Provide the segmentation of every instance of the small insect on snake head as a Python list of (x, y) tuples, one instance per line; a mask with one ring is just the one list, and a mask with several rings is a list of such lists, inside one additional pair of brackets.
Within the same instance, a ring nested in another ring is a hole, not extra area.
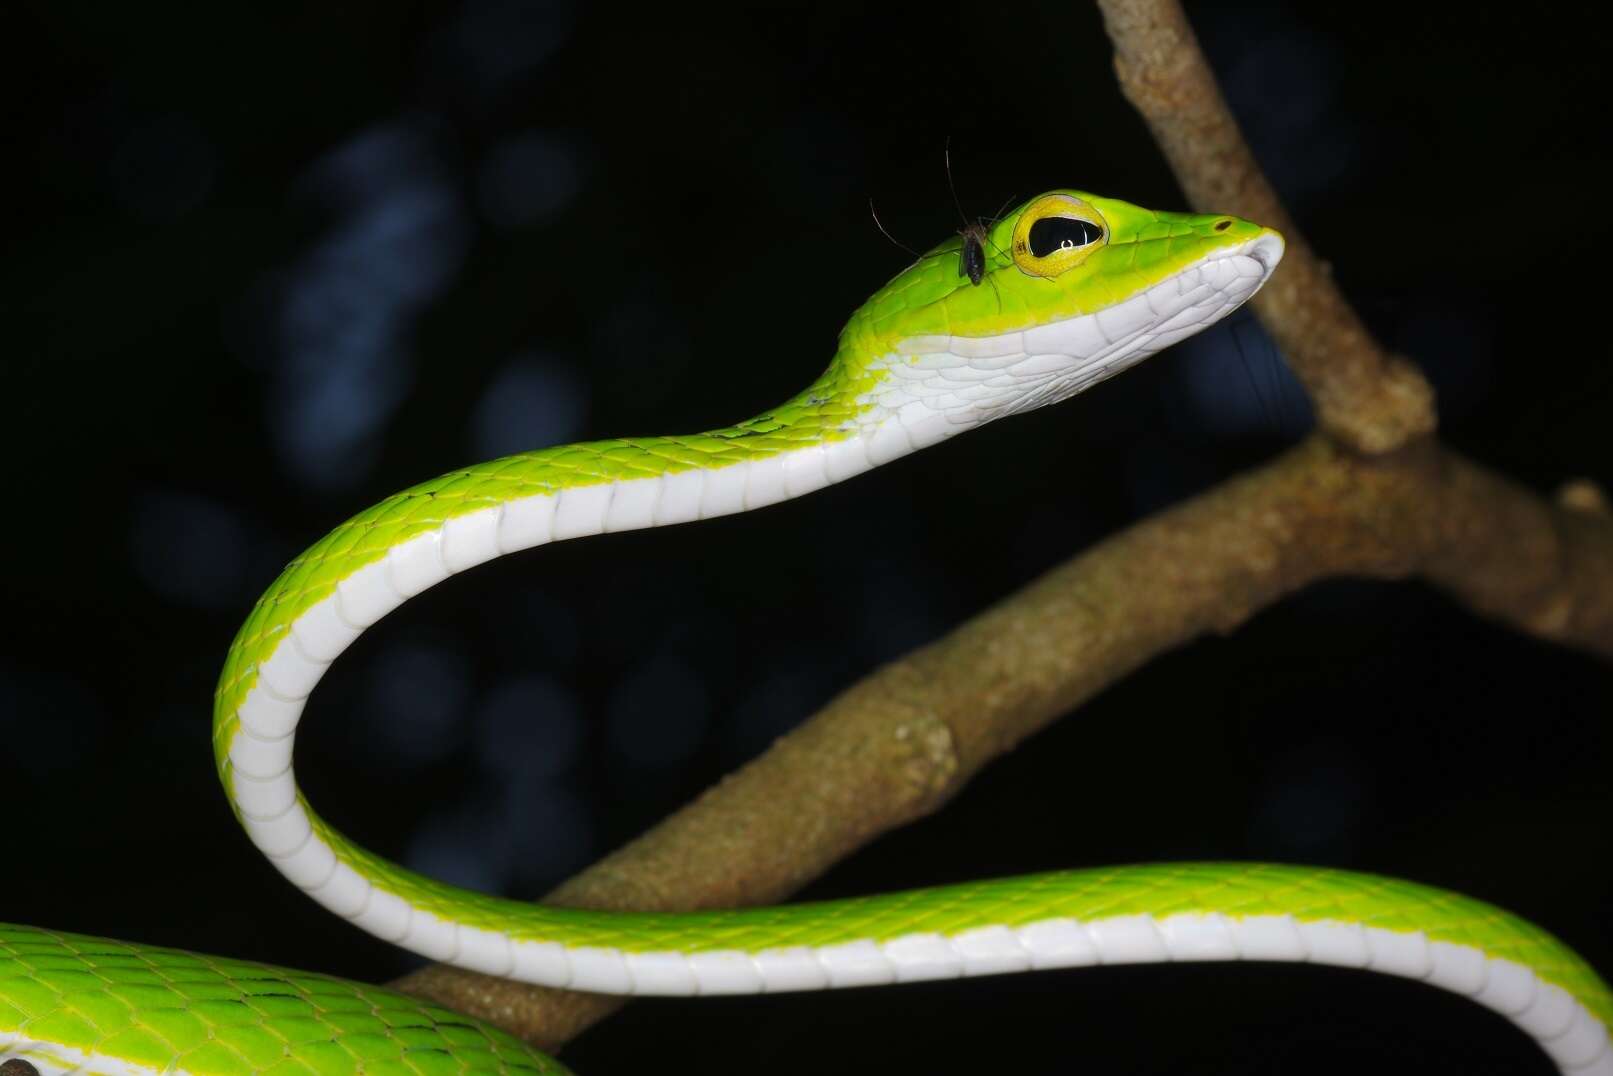
[(962, 225), (958, 232), (962, 240), (960, 251), (959, 276), (968, 278), (975, 287), (981, 285), (986, 269), (985, 245), (990, 241), (985, 226), (979, 219), (971, 220), (964, 214), (953, 178), (950, 162), (950, 135), (944, 149), (944, 161), (948, 188)]
[(959, 231), (962, 241), (960, 256), (959, 277), (967, 276), (973, 285), (979, 286), (983, 279), (985, 268), (985, 256), (984, 249), (986, 238), (984, 229), (979, 223), (967, 225)]

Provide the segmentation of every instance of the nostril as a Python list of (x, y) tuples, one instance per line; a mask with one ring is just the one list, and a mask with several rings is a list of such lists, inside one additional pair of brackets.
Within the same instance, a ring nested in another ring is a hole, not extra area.
[(1222, 219), (1213, 226), (1214, 230), (1218, 232), (1224, 232), (1231, 226), (1232, 222), (1230, 219)]

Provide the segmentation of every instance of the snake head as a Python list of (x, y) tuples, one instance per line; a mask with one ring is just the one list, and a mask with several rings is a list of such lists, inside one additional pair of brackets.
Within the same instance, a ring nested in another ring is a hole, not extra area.
[(948, 239), (895, 278), (856, 313), (842, 335), (840, 361), (857, 364), (865, 390), (860, 400), (864, 424), (904, 423), (916, 448), (994, 418), (1058, 402), (1219, 321), (1254, 294), (1276, 268), (1285, 247), (1279, 232), (1229, 215), (1161, 212), (1075, 190), (1056, 190), (1030, 199), (987, 228), (981, 286), (957, 275), (960, 238)]

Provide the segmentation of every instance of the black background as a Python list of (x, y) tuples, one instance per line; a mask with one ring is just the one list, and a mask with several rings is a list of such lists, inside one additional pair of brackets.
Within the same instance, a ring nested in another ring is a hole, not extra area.
[[(0, 705), (8, 825), (0, 917), (384, 980), (415, 964), (301, 898), (249, 847), (216, 789), (207, 737), (211, 685), (236, 624), (281, 564), (335, 523), (390, 491), (470, 460), (558, 441), (722, 426), (790, 396), (823, 366), (845, 314), (908, 261), (869, 222), (870, 197), (893, 235), (925, 247), (958, 226), (940, 160), (950, 136), (957, 194), (971, 216), (1053, 186), (1078, 186), (1172, 209), (1183, 201), (1143, 126), (1118, 95), (1098, 14), (1084, 3), (865, 10), (858, 3), (766, 7), (739, 14), (481, 0), (462, 5), (30, 5), (12, 14), (6, 170), (16, 182), (0, 267), (8, 457)], [(300, 740), (299, 776), (322, 813), (384, 853), (454, 880), (531, 897), (644, 828), (754, 753), (860, 675), (943, 632), (1098, 538), (1275, 454), (1307, 429), (1308, 410), (1252, 316), (1246, 312), (1074, 402), (994, 426), (800, 502), (698, 526), (569, 543), (484, 568), (416, 601), (363, 639), (326, 680)], [(820, 897), (1034, 870), (1140, 860), (1240, 858), (1341, 865), (1452, 887), (1523, 912), (1613, 971), (1609, 679), (1605, 665), (1476, 619), (1424, 585), (1338, 581), (1311, 588), (1244, 627), (1158, 659), (985, 773), (940, 816), (880, 841), (812, 889)], [(1213, 4), (1189, 10), (1262, 163), (1377, 334), (1422, 365), (1438, 389), (1447, 440), (1544, 494), (1574, 475), (1610, 483), (1606, 16), (1473, 6), (1457, 20), (1407, 4)], [(1112, 969), (814, 996), (635, 1004), (566, 1053), (585, 1074), (663, 1069), (682, 1050), (718, 1072), (1042, 1072), (1549, 1071), (1523, 1036), (1476, 1006), (1414, 984), (1328, 969), (1223, 966)]]

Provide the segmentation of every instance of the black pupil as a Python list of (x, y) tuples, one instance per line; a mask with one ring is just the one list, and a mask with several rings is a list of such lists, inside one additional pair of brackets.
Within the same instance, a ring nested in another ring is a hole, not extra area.
[(1028, 239), (1031, 253), (1038, 258), (1045, 257), (1059, 250), (1079, 249), (1099, 240), (1102, 233), (1098, 226), (1085, 220), (1067, 217), (1048, 217), (1037, 221), (1031, 226)]

